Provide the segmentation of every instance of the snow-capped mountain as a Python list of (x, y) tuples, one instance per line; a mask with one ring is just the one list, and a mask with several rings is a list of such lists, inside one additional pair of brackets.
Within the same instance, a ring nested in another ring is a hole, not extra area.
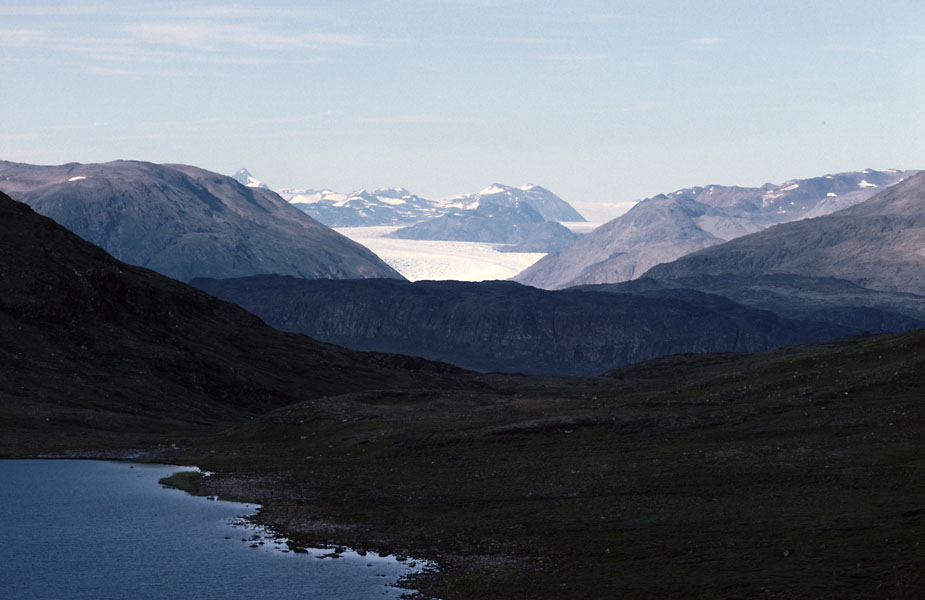
[[(790, 222), (701, 251), (651, 269), (644, 275), (658, 280), (710, 276), (754, 277), (770, 274), (783, 274), (807, 277), (835, 277), (872, 290), (925, 294), (925, 181), (925, 172), (921, 172), (887, 188), (866, 201), (828, 215)], [(862, 180), (870, 182), (875, 179), (869, 174)]]
[(257, 179), (245, 168), (241, 168), (231, 177), (243, 185), (254, 188), (269, 189), (269, 187), (261, 181)]
[(769, 183), (757, 188), (712, 185), (688, 188), (642, 200), (625, 214), (599, 227), (562, 253), (545, 257), (513, 279), (518, 282), (547, 289), (558, 289), (582, 284), (613, 283), (635, 279), (657, 264), (668, 262), (695, 251), (762, 230), (773, 225), (828, 214), (857, 204), (914, 173), (892, 170), (876, 171), (867, 169), (862, 171), (833, 174), (802, 180), (791, 180), (778, 185)]
[(327, 189), (321, 190), (284, 190), (279, 194), (295, 206), (319, 221), (332, 227), (345, 227), (403, 225), (420, 222), (444, 214), (448, 209), (444, 203), (426, 199), (410, 193), (404, 188), (376, 189), (372, 192), (362, 189), (346, 194), (340, 194)]
[(493, 184), (477, 193), (450, 199), (447, 203), (451, 210), (441, 216), (414, 224), (392, 233), (389, 237), (405, 239), (463, 241), (513, 244), (512, 250), (523, 252), (547, 252), (558, 251), (571, 245), (580, 237), (557, 222), (561, 220), (578, 221), (583, 219), (571, 206), (544, 188), (533, 185), (516, 188), (499, 184)]
[(308, 188), (283, 188), (274, 191), (288, 202), (293, 203), (313, 203), (326, 199), (330, 200), (341, 199), (347, 196), (338, 193), (326, 188), (319, 190)]
[(302, 189), (292, 188), (276, 190), (280, 196), (321, 222), (332, 227), (359, 227), (364, 226), (411, 225), (460, 211), (473, 210), (484, 204), (490, 204), (496, 207), (517, 209), (521, 202), (533, 208), (547, 221), (584, 221), (583, 217), (566, 202), (545, 188), (532, 184), (518, 187), (493, 184), (479, 192), (441, 200), (423, 198), (403, 188), (378, 189), (371, 192), (364, 188), (347, 194), (339, 193), (326, 188), (320, 189)]
[(583, 217), (570, 205), (550, 191), (538, 185), (532, 184), (515, 187), (495, 183), (476, 193), (455, 197), (447, 201), (448, 205), (466, 210), (473, 210), (488, 204), (497, 207), (505, 207), (518, 208), (521, 203), (527, 204), (539, 213), (544, 220), (560, 222), (567, 221), (586, 221)]

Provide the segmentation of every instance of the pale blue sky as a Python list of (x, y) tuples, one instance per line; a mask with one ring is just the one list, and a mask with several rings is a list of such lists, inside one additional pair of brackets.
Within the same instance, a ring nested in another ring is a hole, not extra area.
[(572, 201), (627, 201), (687, 186), (712, 183), (750, 185), (862, 168), (925, 168), (925, 0), (864, 1), (604, 1), (437, 0), (274, 2), (145, 1), (29, 2), (0, 0), (0, 159), (42, 164), (130, 159), (186, 163), (229, 174), (244, 165), (273, 187), (329, 187), (336, 190), (400, 186), (430, 198), (473, 192), (493, 182), (541, 184)]

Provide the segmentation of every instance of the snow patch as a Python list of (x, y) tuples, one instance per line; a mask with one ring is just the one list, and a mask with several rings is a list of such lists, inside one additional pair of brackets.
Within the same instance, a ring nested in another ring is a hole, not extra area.
[(827, 192), (827, 197), (837, 197), (838, 195), (834, 193), (830, 192), (828, 194)]
[(799, 188), (799, 184), (795, 183), (788, 185), (785, 187), (779, 189), (779, 191), (784, 192), (791, 191), (796, 189)]
[(858, 187), (860, 188), (879, 187), (875, 184), (867, 182), (864, 178), (858, 183)]
[(245, 167), (237, 171), (233, 177), (236, 180), (247, 187), (269, 189), (264, 183), (253, 176)]
[(502, 187), (496, 184), (494, 184), (478, 192), (478, 195), (489, 195), (501, 193), (507, 191)]
[(377, 200), (385, 204), (393, 206), (398, 206), (407, 204), (407, 201), (402, 198), (395, 198), (388, 196), (376, 196)]
[(72, 182), (86, 179), (88, 178), (85, 176), (76, 176), (68, 179), (68, 182)]

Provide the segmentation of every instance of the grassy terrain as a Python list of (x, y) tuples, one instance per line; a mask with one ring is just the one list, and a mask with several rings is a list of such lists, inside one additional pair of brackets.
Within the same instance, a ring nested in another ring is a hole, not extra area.
[(188, 458), (220, 474), (200, 482), (203, 492), (241, 497), (267, 505), (259, 518), (308, 544), (337, 543), (439, 559), (445, 575), (419, 583), (427, 594), (444, 598), (749, 597), (809, 598), (920, 597), (925, 585), (925, 332), (904, 335), (750, 356), (679, 356), (619, 370), (609, 378), (552, 380), (484, 376), (481, 391), (422, 391), (343, 395), (289, 406), (204, 440), (186, 451)]

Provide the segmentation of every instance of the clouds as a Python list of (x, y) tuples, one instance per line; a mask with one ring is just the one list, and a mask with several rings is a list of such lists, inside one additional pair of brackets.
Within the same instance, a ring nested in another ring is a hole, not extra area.
[(832, 44), (827, 44), (824, 49), (844, 53), (859, 54), (880, 54), (884, 51), (880, 48), (855, 44), (834, 43)]
[(0, 17), (70, 17), (91, 16), (105, 18), (128, 19), (182, 19), (261, 20), (282, 18), (299, 19), (312, 17), (319, 18), (327, 16), (331, 13), (323, 9), (309, 7), (299, 4), (295, 6), (264, 3), (246, 5), (217, 2), (199, 1), (186, 2), (165, 0), (154, 3), (128, 0), (116, 2), (64, 2), (59, 0), (34, 1), (16, 6), (0, 6)]
[(129, 74), (129, 69), (99, 64), (117, 62), (121, 64), (186, 61), (241, 64), (257, 64), (274, 60), (293, 59), (293, 54), (302, 53), (302, 60), (318, 60), (321, 52), (347, 48), (363, 48), (386, 42), (352, 31), (341, 31), (332, 26), (324, 12), (300, 7), (282, 9), (264, 6), (185, 4), (170, 2), (147, 5), (125, 2), (81, 5), (74, 3), (45, 3), (32, 6), (0, 7), (0, 15), (7, 27), (0, 27), (0, 47), (8, 49), (6, 58), (47, 62), (53, 58), (70, 64), (79, 63), (89, 72), (108, 74)]
[[(921, 18), (898, 19), (887, 11), (837, 10), (822, 3), (801, 4), (801, 19), (774, 3), (722, 3), (731, 10), (708, 10), (703, 3), (578, 1), (559, 3), (518, 0), (265, 0), (81, 0), (0, 1), (0, 66), (7, 114), (2, 133), (5, 158), (30, 162), (139, 158), (164, 162), (188, 162), (221, 171), (251, 164), (269, 179), (311, 185), (314, 179), (351, 185), (379, 178), (383, 184), (464, 189), (472, 179), (549, 181), (580, 198), (607, 188), (608, 174), (619, 173), (621, 193), (632, 199), (672, 186), (664, 176), (734, 181), (733, 175), (774, 162), (778, 168), (823, 156), (849, 156), (853, 145), (871, 156), (879, 144), (891, 158), (861, 160), (859, 164), (902, 163), (903, 151), (922, 156), (922, 95), (915, 83), (923, 79)], [(861, 107), (846, 113), (845, 97)], [(793, 152), (795, 134), (805, 152)]]
[(373, 44), (370, 39), (360, 35), (328, 32), (300, 33), (290, 34), (264, 28), (253, 24), (206, 21), (192, 21), (153, 22), (128, 25), (124, 30), (137, 42), (152, 45), (174, 46), (203, 51), (215, 51), (225, 48), (250, 48), (269, 51), (281, 50), (288, 48), (310, 48), (327, 45), (342, 46), (368, 46)]

